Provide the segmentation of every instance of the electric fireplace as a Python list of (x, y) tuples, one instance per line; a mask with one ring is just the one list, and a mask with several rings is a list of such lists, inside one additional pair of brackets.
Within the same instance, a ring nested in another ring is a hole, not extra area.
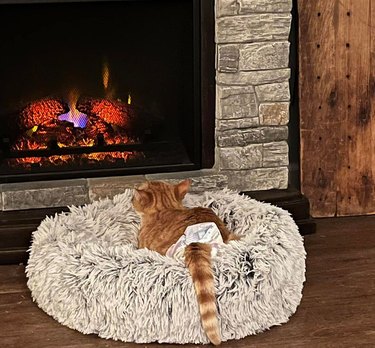
[(0, 6), (0, 160), (0, 177), (2, 182), (65, 177), (84, 177), (117, 174), (188, 170), (213, 166), (214, 101), (214, 66), (213, 1), (199, 0), (168, 1), (164, 0), (98, 1), (1, 1)]

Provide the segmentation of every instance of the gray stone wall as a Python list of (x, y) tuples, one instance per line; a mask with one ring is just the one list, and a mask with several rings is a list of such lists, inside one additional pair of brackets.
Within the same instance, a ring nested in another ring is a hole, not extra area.
[(68, 205), (83, 205), (106, 197), (111, 198), (116, 194), (123, 193), (125, 189), (133, 188), (147, 180), (161, 180), (175, 184), (186, 178), (190, 178), (192, 182), (191, 192), (196, 193), (201, 193), (217, 189), (224, 188), (228, 186), (227, 176), (219, 174), (214, 169), (204, 169), (195, 171), (140, 175), (115, 177), (46, 181), (29, 182), (5, 184), (0, 184), (0, 211), (10, 211), (28, 209), (48, 208), (55, 207), (64, 207)]
[(227, 175), (229, 186), (239, 190), (263, 190), (275, 188), (279, 189), (286, 188), (288, 184), (288, 145), (286, 141), (288, 136), (289, 104), (290, 97), (288, 80), (290, 76), (289, 61), (289, 46), (288, 37), (290, 31), (292, 0), (216, 0), (217, 86), (216, 118), (216, 159), (215, 168), (221, 173)]

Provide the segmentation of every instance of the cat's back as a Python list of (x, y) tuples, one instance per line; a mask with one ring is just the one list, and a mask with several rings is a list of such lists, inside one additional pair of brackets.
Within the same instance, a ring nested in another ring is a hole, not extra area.
[(189, 213), (193, 219), (194, 219), (198, 222), (195, 223), (208, 222), (213, 222), (212, 219), (217, 219), (218, 217), (210, 208), (202, 207), (196, 207), (189, 209)]
[(177, 225), (185, 228), (193, 224), (207, 222), (215, 222), (218, 217), (210, 208), (198, 207), (188, 208), (181, 210), (174, 210), (174, 209), (162, 211), (158, 218), (158, 223), (165, 225)]
[(168, 248), (178, 240), (184, 233), (187, 227), (196, 224), (206, 222), (217, 222), (219, 218), (217, 216), (210, 208), (196, 207), (195, 208), (177, 209), (165, 209), (145, 219), (142, 226), (139, 237), (140, 247), (146, 247), (164, 254)]
[(151, 217), (147, 218), (147, 228), (150, 229), (155, 230), (155, 233), (160, 232), (162, 229), (164, 232), (170, 230), (180, 230), (181, 228), (185, 229), (189, 225), (201, 222), (209, 217), (215, 215), (210, 209), (201, 207), (195, 207), (197, 208), (175, 209), (166, 209), (159, 212)]

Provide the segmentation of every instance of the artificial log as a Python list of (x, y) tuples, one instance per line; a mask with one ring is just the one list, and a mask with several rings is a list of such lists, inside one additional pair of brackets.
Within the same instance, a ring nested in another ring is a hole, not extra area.
[(29, 129), (35, 126), (39, 126), (44, 125), (46, 126), (55, 124), (57, 120), (58, 115), (62, 114), (68, 111), (67, 105), (58, 99), (47, 98), (45, 99), (39, 100), (31, 103), (26, 106), (22, 111), (19, 118), (19, 125), (21, 129)]
[(95, 115), (91, 115), (84, 130), (86, 134), (90, 137), (94, 139), (96, 139), (99, 134), (100, 134), (104, 135), (109, 133), (112, 129), (110, 125)]
[[(58, 99), (50, 99), (41, 100), (31, 103), (24, 108), (19, 117), (19, 124), (23, 132), (10, 148), (17, 151), (28, 150), (38, 150), (57, 147), (63, 148), (76, 147), (89, 147), (100, 144), (100, 138), (103, 145), (115, 145), (133, 143), (137, 142), (138, 138), (131, 134), (132, 123), (136, 118), (134, 108), (122, 102), (105, 99), (81, 98), (75, 107), (89, 117), (85, 128), (75, 127), (71, 122), (59, 120), (57, 116), (69, 111), (68, 106)], [(131, 158), (137, 157), (141, 154), (134, 152), (116, 152), (101, 152), (76, 155), (72, 154), (54, 155), (46, 157), (27, 157), (11, 159), (10, 164), (29, 166), (61, 165), (72, 161), (84, 163), (91, 163), (103, 160), (113, 162), (121, 159), (125, 161)]]
[(107, 123), (113, 125), (124, 128), (129, 125), (130, 120), (133, 116), (134, 112), (131, 106), (122, 102), (106, 99), (101, 99), (85, 98), (87, 99), (80, 100), (77, 106), (78, 110), (90, 116), (94, 115), (100, 118)]

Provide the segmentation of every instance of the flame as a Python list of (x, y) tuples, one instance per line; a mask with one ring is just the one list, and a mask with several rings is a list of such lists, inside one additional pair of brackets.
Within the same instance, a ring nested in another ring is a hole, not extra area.
[(128, 105), (130, 105), (132, 101), (131, 94), (128, 94), (128, 100), (127, 101)]
[(115, 92), (113, 86), (111, 86), (110, 79), (110, 70), (107, 62), (105, 62), (103, 63), (102, 74), (102, 81), (106, 98), (109, 99), (113, 99)]
[(105, 92), (107, 92), (108, 88), (110, 75), (109, 68), (107, 62), (104, 62), (103, 66), (102, 75), (103, 84)]
[(75, 109), (76, 107), (77, 102), (79, 98), (79, 91), (75, 88), (74, 88), (70, 90), (68, 96), (68, 103), (71, 110)]
[(68, 98), (69, 112), (59, 115), (58, 118), (61, 121), (66, 121), (74, 124), (74, 127), (79, 128), (85, 128), (88, 121), (88, 118), (86, 114), (80, 112), (76, 107), (77, 102), (79, 97), (79, 93), (77, 89), (72, 89), (69, 93)]

